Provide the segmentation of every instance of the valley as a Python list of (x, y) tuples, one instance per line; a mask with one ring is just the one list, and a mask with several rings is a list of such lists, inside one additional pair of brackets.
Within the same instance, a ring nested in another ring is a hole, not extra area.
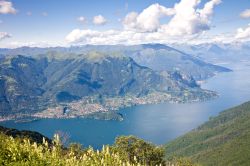
[[(91, 145), (95, 148), (101, 148), (103, 144), (112, 144), (116, 136), (121, 135), (134, 135), (156, 144), (164, 144), (184, 134), (205, 122), (212, 116), (216, 116), (221, 111), (235, 106), (249, 100), (250, 96), (249, 85), (250, 85), (249, 74), (250, 69), (248, 63), (244, 64), (231, 62), (224, 67), (231, 68), (233, 72), (220, 73), (201, 84), (201, 89), (208, 89), (216, 92), (220, 95), (212, 100), (208, 100), (201, 102), (172, 103), (152, 104), (140, 105), (119, 109), (116, 113), (122, 114), (122, 121), (119, 121), (119, 115), (117, 120), (102, 120), (96, 116), (96, 119), (92, 116), (88, 118), (58, 119), (53, 118), (49, 119), (42, 119), (24, 123), (17, 123), (13, 120), (1, 122), (1, 125), (12, 128), (16, 128), (22, 130), (26, 129), (27, 130), (38, 131), (51, 139), (56, 131), (62, 131), (70, 135), (69, 141), (81, 143), (87, 146)], [(98, 114), (104, 119), (111, 119), (110, 115)], [(245, 77), (244, 81), (241, 80)]]
[[(3, 88), (0, 92), (1, 112), (1, 121), (14, 119), (41, 118), (70, 118), (89, 117), (109, 119), (122, 119), (121, 115), (115, 112), (120, 109), (137, 105), (145, 104), (174, 103), (181, 103), (203, 101), (209, 100), (217, 96), (216, 92), (201, 89), (197, 83), (201, 79), (209, 78), (219, 72), (227, 72), (232, 71), (226, 68), (209, 64), (167, 46), (158, 44), (152, 44), (150, 45), (124, 46), (87, 46), (68, 48), (28, 48), (8, 49), (0, 50), (0, 53), (6, 55), (0, 61), (0, 82)], [(158, 61), (167, 62), (160, 68), (156, 68)], [(140, 60), (140, 58), (149, 60), (147, 63)], [(190, 69), (197, 73), (190, 73)], [(150, 55), (153, 59), (145, 57)], [(179, 65), (183, 67), (178, 69)]]
[(58, 0), (0, 0), (0, 165), (41, 166), (144, 166), (248, 166), (250, 162), (250, 35), (250, 0), (244, 0), (240, 2), (231, 0), (167, 0), (122, 1), (112, 0), (108, 1)]

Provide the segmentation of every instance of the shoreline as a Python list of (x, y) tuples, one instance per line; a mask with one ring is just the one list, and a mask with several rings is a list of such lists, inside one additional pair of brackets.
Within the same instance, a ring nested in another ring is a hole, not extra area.
[(80, 100), (69, 103), (63, 103), (54, 107), (50, 107), (45, 110), (32, 114), (25, 114), (11, 115), (3, 117), (0, 117), (0, 122), (12, 121), (13, 120), (22, 123), (36, 120), (47, 119), (64, 119), (85, 118), (89, 118), (101, 120), (114, 120), (123, 121), (123, 115), (118, 112), (118, 110), (135, 106), (140, 105), (152, 104), (173, 103), (185, 103), (202, 102), (211, 100), (218, 97), (218, 93), (212, 91), (206, 90), (194, 92), (184, 92), (178, 96), (173, 96), (167, 93), (155, 92), (148, 95), (142, 97), (138, 97), (131, 95), (120, 97), (114, 97), (110, 98), (106, 97), (98, 101), (96, 96), (89, 96), (84, 98)]

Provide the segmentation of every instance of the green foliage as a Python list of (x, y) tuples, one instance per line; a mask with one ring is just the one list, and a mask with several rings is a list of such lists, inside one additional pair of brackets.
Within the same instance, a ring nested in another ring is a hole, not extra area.
[(166, 145), (166, 156), (168, 159), (173, 156), (184, 157), (182, 156), (189, 157), (193, 161), (198, 162), (204, 165), (218, 165), (222, 166), (235, 165), (249, 165), (250, 161), (250, 127), (250, 101), (237, 107), (221, 112), (219, 116), (210, 118), (210, 120), (196, 129), (192, 131), (181, 137), (180, 137)]
[(166, 162), (163, 160), (164, 154), (164, 150), (162, 147), (158, 147), (150, 143), (148, 143), (141, 139), (137, 138), (133, 136), (121, 136), (117, 138), (116, 139), (114, 146), (114, 150), (120, 155), (123, 160), (127, 160), (133, 163), (137, 162), (144, 165), (162, 165)]
[(50, 147), (46, 141), (44, 140), (43, 144), (32, 143), (27, 139), (20, 139), (11, 137), (1, 134), (0, 137), (0, 165), (14, 165), (18, 166), (27, 165), (66, 165), (64, 166), (73, 165), (95, 166), (106, 165), (111, 166), (115, 165), (119, 166), (120, 165), (140, 165), (139, 163), (135, 162), (132, 164), (128, 162), (122, 160), (119, 155), (112, 152), (111, 151), (109, 146), (105, 146), (101, 151), (96, 151), (91, 148), (86, 149), (82, 151), (79, 146), (73, 145), (68, 149), (63, 149), (58, 135), (55, 135), (54, 141), (52, 146)]
[(170, 165), (183, 166), (201, 166), (199, 164), (195, 164), (188, 158), (180, 158), (174, 157), (168, 161), (167, 162), (166, 164), (170, 166)]
[(20, 137), (14, 138), (12, 136), (8, 136), (0, 132), (0, 165), (25, 166), (37, 166), (35, 165), (48, 166), (50, 165), (55, 166), (93, 166), (158, 166), (162, 165), (171, 166), (194, 166), (189, 160), (183, 159), (175, 159), (169, 162), (164, 161), (163, 158), (164, 152), (163, 148), (154, 145), (132, 136), (122, 136), (116, 139), (116, 143), (112, 146), (103, 146), (102, 150), (95, 150), (91, 147), (83, 149), (80, 144), (72, 144), (67, 148), (63, 147), (60, 139), (58, 134), (55, 135), (52, 143), (48, 143), (45, 138), (43, 140), (41, 144), (35, 143), (37, 142), (32, 142), (27, 138)]

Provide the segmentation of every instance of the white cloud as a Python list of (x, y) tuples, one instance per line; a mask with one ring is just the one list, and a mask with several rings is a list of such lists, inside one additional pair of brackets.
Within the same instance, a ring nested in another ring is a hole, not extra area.
[(245, 18), (250, 18), (250, 9), (247, 9), (241, 13), (240, 16), (240, 17)]
[[(113, 30), (103, 31), (97, 31), (88, 29), (86, 30), (74, 29), (76, 30), (74, 30), (66, 36), (66, 40), (71, 43), (81, 43), (88, 44), (86, 43), (93, 44), (99, 44), (103, 42), (105, 43), (108, 42), (116, 42), (120, 43), (120, 42), (121, 38), (124, 38), (127, 36), (124, 36), (121, 34), (125, 32)], [(120, 38), (118, 37), (122, 37)]]
[[(138, 32), (127, 30), (116, 30), (98, 31), (89, 29), (85, 30), (75, 29), (66, 36), (66, 40), (68, 43), (75, 44), (105, 44), (109, 45), (120, 44), (136, 44), (156, 42), (159, 43), (168, 43), (175, 42), (179, 40), (180, 39), (176, 37), (166, 36), (160, 32)], [(193, 38), (193, 36), (183, 36), (181, 42), (186, 42)]]
[[(210, 29), (211, 23), (211, 19), (215, 6), (221, 3), (221, 0), (211, 0), (206, 3), (202, 9), (197, 9), (200, 4), (200, 0), (182, 0), (172, 8), (167, 8), (163, 6), (156, 3), (151, 5), (142, 11), (141, 13), (133, 12), (128, 13), (123, 20), (123, 29), (119, 30), (112, 30), (101, 31), (93, 30), (89, 29), (85, 30), (76, 29), (72, 31), (67, 35), (66, 40), (70, 43), (93, 44), (135, 44), (153, 42), (165, 43), (178, 42), (187, 42), (191, 40), (194, 41), (199, 39), (199, 35), (204, 33)], [(164, 17), (169, 17), (169, 21), (165, 23), (160, 19)], [(100, 14), (98, 20), (105, 20)], [(97, 24), (102, 24), (104, 21), (96, 21)]]
[(81, 16), (77, 18), (78, 21), (84, 23), (86, 22), (86, 18), (82, 16)]
[[(213, 13), (213, 10), (215, 6), (221, 3), (221, 0), (211, 0), (205, 4), (204, 9), (197, 9), (197, 7), (200, 3), (200, 0), (182, 0), (172, 8), (167, 8), (156, 3), (151, 5), (140, 13), (132, 12), (128, 14), (125, 18), (123, 22), (124, 28), (127, 30), (134, 30), (140, 32), (148, 32), (159, 31), (163, 32), (167, 35), (175, 36), (178, 35), (190, 35), (199, 33), (210, 29), (210, 18)], [(160, 25), (160, 18), (168, 16), (173, 16), (168, 23)]]
[(191, 35), (200, 33), (206, 31), (210, 29), (210, 18), (213, 13), (213, 9), (215, 5), (217, 5), (222, 1), (218, 0), (212, 0), (206, 3), (203, 9), (197, 9), (197, 7), (200, 3), (200, 0), (182, 0), (180, 3), (176, 4), (174, 8), (176, 12), (176, 13), (171, 20), (170, 20), (168, 24), (162, 25), (161, 31), (165, 32), (167, 35), (176, 36)]
[(103, 25), (107, 23), (107, 21), (102, 15), (98, 15), (94, 17), (93, 20), (93, 24), (98, 25)]
[(6, 0), (0, 0), (0, 14), (16, 14), (17, 11), (13, 6), (12, 2), (4, 1)]
[(169, 16), (175, 14), (175, 13), (174, 9), (170, 8), (167, 8), (156, 3), (151, 5), (147, 8), (145, 9), (139, 14), (135, 12), (128, 13), (123, 22), (123, 24), (125, 29), (129, 30), (133, 30), (141, 32), (149, 32), (156, 31), (160, 26), (160, 18), (165, 16)]
[(202, 10), (197, 10), (199, 11), (202, 18), (210, 19), (208, 18), (213, 14), (213, 10), (215, 6), (220, 4), (222, 1), (220, 0), (212, 0), (208, 2), (207, 2)]
[(236, 35), (235, 36), (236, 39), (246, 40), (250, 40), (250, 23), (247, 28), (243, 29), (244, 28), (239, 28), (237, 31)]
[(0, 32), (0, 41), (6, 39), (6, 38), (10, 38), (11, 36), (9, 33), (5, 32)]
[(137, 25), (136, 26), (137, 22), (136, 20), (138, 16), (138, 13), (134, 12), (129, 12), (131, 13), (127, 14), (123, 21), (124, 28), (127, 29), (132, 29), (136, 27)]

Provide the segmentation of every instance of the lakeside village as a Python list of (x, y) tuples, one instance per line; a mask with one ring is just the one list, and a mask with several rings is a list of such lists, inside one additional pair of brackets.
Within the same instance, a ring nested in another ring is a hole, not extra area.
[(184, 94), (172, 95), (168, 93), (156, 92), (140, 97), (134, 95), (130, 95), (113, 97), (107, 97), (93, 96), (85, 97), (80, 100), (68, 103), (62, 104), (52, 108), (49, 108), (41, 112), (34, 114), (34, 117), (39, 118), (70, 118), (83, 117), (87, 117), (94, 114), (98, 116), (97, 112), (98, 113), (102, 113), (115, 112), (122, 108), (129, 107), (137, 105), (154, 104), (164, 103), (168, 102), (171, 103), (175, 103), (194, 102), (207, 100), (216, 95), (214, 92), (209, 91), (205, 91), (204, 94), (198, 94), (191, 92), (186, 91)]
[(27, 118), (31, 120), (35, 120), (39, 119), (50, 118), (64, 119), (71, 118), (91, 118), (109, 120), (124, 120), (121, 114), (117, 113), (117, 109), (118, 110), (122, 108), (129, 107), (137, 105), (152, 104), (167, 103), (179, 103), (192, 102), (203, 101), (209, 99), (213, 96), (215, 96), (214, 92), (209, 91), (205, 91), (205, 93), (198, 94), (194, 92), (185, 91), (187, 92), (177, 95), (172, 95), (168, 93), (157, 92), (151, 93), (147, 95), (139, 97), (132, 95), (121, 96), (113, 97), (101, 97), (97, 95), (85, 97), (79, 100), (68, 103), (60, 103), (53, 107), (49, 107), (43, 111), (37, 112), (31, 115), (23, 114), (16, 115), (3, 117), (0, 118), (0, 121), (6, 121), (16, 119), (23, 119)]

